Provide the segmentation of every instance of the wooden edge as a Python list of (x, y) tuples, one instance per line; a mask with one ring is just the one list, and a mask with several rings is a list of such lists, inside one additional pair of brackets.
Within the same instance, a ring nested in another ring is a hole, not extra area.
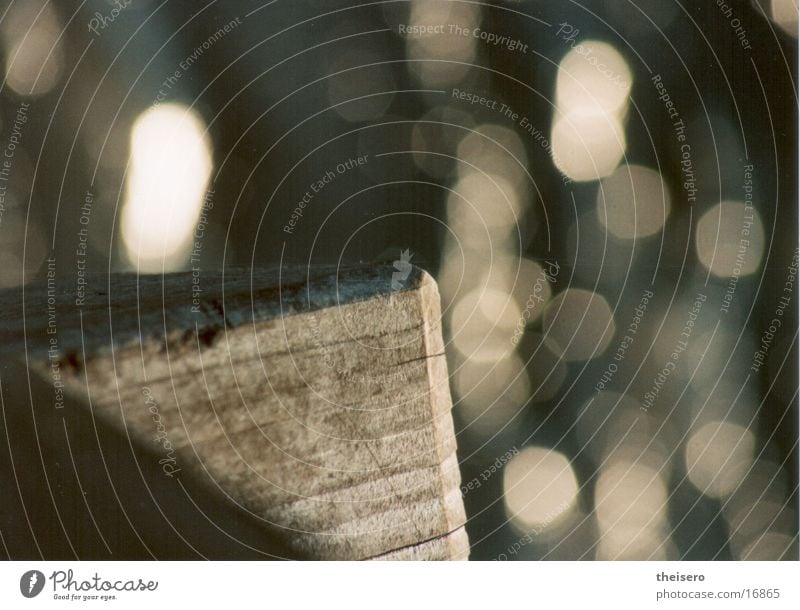
[(422, 561), (453, 560), (462, 561), (468, 559), (470, 550), (469, 542), (465, 527), (462, 526), (450, 533), (422, 543), (395, 550), (370, 559), (374, 561)]

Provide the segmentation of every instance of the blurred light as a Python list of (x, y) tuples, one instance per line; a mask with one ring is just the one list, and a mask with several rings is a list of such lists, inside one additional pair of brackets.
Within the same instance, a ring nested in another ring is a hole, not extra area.
[(666, 521), (667, 495), (666, 485), (656, 470), (637, 462), (616, 461), (604, 468), (595, 485), (595, 512), (602, 531), (623, 527), (652, 530), (661, 527)]
[(796, 520), (787, 498), (787, 473), (774, 463), (760, 458), (753, 465), (741, 483), (725, 501), (722, 508), (728, 527), (730, 547), (734, 555), (738, 557), (748, 545), (767, 531), (777, 531), (792, 532)]
[(760, 399), (758, 390), (751, 387), (742, 387), (741, 374), (738, 369), (709, 382), (704, 386), (699, 383), (696, 390), (690, 394), (692, 398), (689, 402), (689, 413), (695, 429), (706, 423), (714, 421), (724, 421), (746, 427), (754, 420)]
[(795, 38), (798, 36), (798, 11), (797, 0), (771, 0), (771, 13), (770, 17), (774, 23), (778, 26), (785, 32)]
[(737, 557), (752, 540), (770, 529), (785, 529), (790, 532), (795, 521), (787, 501), (786, 493), (788, 488), (786, 472), (775, 463), (760, 459), (754, 463), (745, 477), (722, 505), (722, 511), (728, 526), (731, 550)]
[(743, 552), (753, 541), (770, 531), (777, 533), (778, 529), (788, 534), (792, 529), (795, 522), (793, 511), (785, 503), (762, 501), (750, 506), (743, 506), (736, 512), (727, 517), (731, 547), (735, 554)]
[(62, 30), (62, 24), (52, 2), (48, 2), (42, 10), (42, 1), (27, 0), (23, 2), (13, 2), (4, 18), (0, 27), (6, 64), (6, 82), (18, 95), (41, 95), (50, 91), (60, 80), (64, 67), (63, 41), (56, 43)]
[(457, 181), (447, 199), (447, 220), (450, 227), (463, 243), (461, 247), (479, 247), (484, 253), (493, 246), (486, 243), (486, 239), (504, 241), (511, 235), (511, 231), (517, 224), (523, 209), (523, 205), (511, 183), (499, 176), (486, 175), (476, 172), (465, 174)]
[(467, 361), (460, 365), (455, 373), (455, 392), (457, 396), (456, 406), (468, 432), (484, 436), (494, 435), (518, 413), (530, 396), (530, 387), (523, 363), (518, 356), (513, 355), (495, 363), (482, 363), (475, 361)]
[(598, 357), (606, 350), (615, 333), (615, 324), (611, 310), (605, 298), (599, 294), (587, 290), (570, 288), (556, 295), (545, 310), (543, 318), (543, 328), (547, 337), (555, 342), (560, 354), (568, 361), (580, 361)]
[(632, 76), (626, 60), (610, 45), (601, 41), (583, 40), (568, 52), (559, 64), (556, 87), (557, 106), (551, 131), (551, 155), (557, 168), (569, 178), (576, 181), (598, 180), (611, 174), (625, 154), (626, 142), (622, 123), (627, 113), (628, 100), (632, 84)]
[(665, 533), (667, 522), (667, 489), (662, 477), (656, 469), (636, 461), (622, 459), (611, 462), (604, 467), (595, 485), (595, 513), (601, 533), (600, 543), (595, 558), (606, 560), (626, 560), (669, 559)]
[(747, 275), (756, 272), (761, 264), (765, 242), (764, 231), (758, 212), (752, 207), (748, 210), (743, 202), (733, 201), (722, 201), (704, 213), (696, 226), (695, 243), (698, 258), (705, 268), (710, 270), (716, 277), (727, 278), (736, 275)]
[(779, 533), (773, 533), (769, 532), (759, 537), (748, 545), (737, 558), (738, 560), (759, 561), (772, 561), (790, 558), (796, 560), (797, 556), (797, 537)]
[(515, 325), (515, 329), (520, 335), (524, 330), (525, 326), (532, 323), (539, 318), (546, 305), (552, 297), (551, 285), (555, 281), (558, 271), (558, 267), (548, 263), (547, 270), (537, 262), (532, 260), (510, 256), (498, 256), (498, 259), (486, 273), (480, 284), (503, 291), (511, 293), (521, 313)]
[(557, 104), (562, 111), (570, 115), (575, 114), (604, 115), (624, 112), (632, 84), (632, 76), (626, 61), (616, 49), (607, 43), (594, 40), (582, 40), (576, 48), (571, 49), (559, 64), (556, 88)]
[[(441, 24), (456, 24), (463, 28), (473, 29), (481, 23), (481, 13), (479, 7), (452, 2), (432, 3), (428, 0), (411, 0), (409, 26), (423, 27)], [(406, 34), (407, 40), (416, 41), (422, 46), (432, 50), (446, 49), (451, 46), (466, 47), (467, 43), (459, 39), (472, 37), (467, 36), (431, 33), (426, 32), (420, 34), (412, 33)], [(445, 32), (449, 31), (445, 27)]]
[[(409, 71), (425, 86), (439, 87), (451, 85), (458, 82), (466, 76), (475, 57), (475, 37), (450, 34), (449, 28), (445, 27), (443, 33), (432, 33), (406, 34), (406, 53)], [(455, 25), (472, 30), (480, 23), (480, 8), (469, 4), (448, 2), (431, 2), (427, 0), (412, 0), (408, 24), (409, 28), (422, 28), (442, 24)]]
[(477, 289), (465, 295), (457, 305), (453, 313), (453, 324), (458, 327), (468, 324), (475, 314), (481, 322), (489, 321), (503, 328), (512, 328), (521, 314), (515, 302), (509, 293), (494, 289), (481, 290)]
[(604, 532), (596, 548), (595, 559), (601, 561), (658, 561), (673, 560), (677, 558), (677, 551), (673, 543), (667, 539), (666, 534), (658, 530), (633, 526), (619, 525), (610, 528)]
[(597, 115), (567, 114), (557, 111), (551, 135), (552, 147), (551, 154), (556, 167), (569, 178), (575, 181), (589, 181), (598, 180), (612, 173), (624, 156), (626, 148), (626, 141), (623, 126), (616, 116), (608, 114)]
[(688, 478), (696, 488), (706, 495), (713, 498), (723, 498), (735, 490), (747, 473), (751, 466), (755, 447), (755, 437), (749, 430), (735, 424), (724, 422), (711, 422), (704, 425), (691, 435), (685, 447), (685, 460)]
[(511, 329), (516, 325), (521, 313), (514, 300), (509, 293), (493, 289), (478, 288), (471, 291), (459, 299), (453, 308), (450, 318), (450, 325), (453, 344), (465, 358), (483, 362), (494, 362), (510, 354), (513, 349), (511, 342)]
[(763, 459), (758, 459), (752, 466), (740, 484), (726, 501), (724, 510), (737, 511), (740, 507), (751, 506), (763, 501), (784, 502), (788, 490), (787, 479), (787, 472), (773, 462)]
[(352, 122), (368, 121), (384, 116), (394, 98), (393, 92), (396, 88), (394, 76), (388, 64), (351, 69), (355, 67), (379, 62), (384, 58), (364, 48), (336, 54), (330, 63), (327, 73), (332, 75), (327, 81), (329, 102), (337, 114), (347, 121)]
[(182, 269), (186, 264), (185, 249), (193, 234), (204, 200), (205, 191), (212, 168), (211, 150), (204, 123), (196, 113), (178, 104), (163, 104), (147, 110), (138, 117), (132, 129), (130, 169), (127, 182), (126, 199), (121, 222), (122, 237), (128, 259), (141, 270), (149, 271)]
[(664, 225), (670, 213), (671, 206), (669, 192), (659, 173), (651, 169), (636, 165), (622, 165), (615, 170), (613, 174), (602, 181), (597, 196), (597, 215), (600, 222), (615, 236), (624, 239), (632, 239), (650, 236), (660, 231)]
[(515, 525), (524, 531), (545, 529), (554, 525), (574, 507), (578, 492), (578, 484), (572, 468), (566, 456), (556, 451), (539, 447), (525, 447), (504, 469), (504, 498), (507, 512)]
[(519, 135), (512, 130), (495, 124), (483, 124), (478, 126), (471, 132), (465, 135), (459, 144), (457, 150), (458, 158), (465, 162), (458, 165), (459, 176), (474, 173), (476, 169), (488, 174), (503, 177), (517, 189), (527, 188), (526, 174), (527, 158), (525, 147)]

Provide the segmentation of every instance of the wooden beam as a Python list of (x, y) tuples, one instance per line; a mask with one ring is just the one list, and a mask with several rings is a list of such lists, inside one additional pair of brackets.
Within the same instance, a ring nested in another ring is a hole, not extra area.
[(399, 283), (391, 266), (342, 269), (239, 270), (193, 276), (191, 272), (156, 276), (115, 275), (91, 276), (82, 299), (51, 277), (21, 290), (0, 292), (0, 327), (3, 331), (2, 356), (21, 361), (53, 387), (52, 410), (63, 408), (58, 387), (157, 456), (165, 478), (196, 477), (277, 533), (292, 556), (322, 559), (463, 559), (468, 555), (446, 364), (441, 334), (439, 294), (434, 280), (416, 267)]

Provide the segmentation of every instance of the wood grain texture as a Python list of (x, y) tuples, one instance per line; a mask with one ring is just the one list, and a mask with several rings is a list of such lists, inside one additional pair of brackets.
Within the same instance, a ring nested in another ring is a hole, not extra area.
[(165, 477), (178, 478), (189, 472), (278, 533), (294, 556), (322, 559), (462, 559), (468, 555), (446, 364), (441, 334), (439, 294), (431, 276), (414, 268), (399, 289), (392, 289), (392, 266), (346, 269), (235, 271), (191, 277), (191, 273), (146, 277), (128, 275), (91, 277), (85, 301), (78, 307), (71, 291), (46, 282), (0, 296), (3, 358), (27, 358), (28, 366), (48, 382), (63, 381), (67, 391), (140, 444), (149, 445), (162, 464)]

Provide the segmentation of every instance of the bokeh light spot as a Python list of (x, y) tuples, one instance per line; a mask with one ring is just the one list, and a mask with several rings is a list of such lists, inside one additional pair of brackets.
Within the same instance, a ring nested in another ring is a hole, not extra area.
[(722, 498), (736, 489), (751, 467), (755, 445), (755, 437), (750, 431), (736, 424), (715, 421), (707, 423), (692, 434), (685, 447), (685, 459), (688, 478), (696, 488), (706, 495), (713, 498)]
[(577, 480), (568, 459), (560, 452), (540, 447), (528, 447), (519, 453), (504, 469), (504, 497), (507, 511), (515, 524), (523, 530), (544, 529), (556, 523), (574, 506), (578, 491)]
[(598, 357), (605, 351), (612, 339), (615, 331), (614, 319), (608, 303), (602, 295), (581, 289), (567, 289), (554, 297), (544, 312), (543, 327), (547, 337), (555, 342), (561, 355), (568, 361), (580, 361)]
[(202, 119), (194, 112), (179, 104), (164, 104), (152, 108), (139, 115), (132, 129), (130, 170), (127, 181), (126, 199), (121, 222), (122, 236), (128, 260), (143, 271), (175, 270), (186, 266), (183, 249), (188, 245), (204, 201), (204, 195), (212, 167), (210, 144)]
[(624, 239), (632, 239), (650, 236), (660, 231), (670, 213), (671, 203), (668, 189), (658, 172), (642, 166), (634, 165), (622, 165), (615, 170), (613, 174), (602, 181), (597, 196), (597, 213), (599, 221), (616, 237)]
[(607, 43), (594, 40), (583, 40), (574, 48), (570, 50), (560, 62), (557, 76), (556, 93), (558, 106), (570, 114), (579, 113), (594, 115), (613, 114), (622, 110), (627, 103), (632, 83), (632, 76), (626, 61), (614, 47)]
[(722, 201), (704, 213), (698, 222), (695, 235), (695, 243), (697, 255), (701, 263), (715, 275), (722, 278), (751, 274), (758, 270), (762, 260), (765, 241), (764, 231), (759, 214), (755, 209), (746, 207), (745, 203), (736, 201)]
[(551, 154), (556, 167), (569, 178), (576, 181), (591, 181), (598, 180), (612, 173), (623, 157), (626, 149), (626, 141), (622, 124), (617, 117), (609, 114), (595, 115), (557, 113), (551, 136), (552, 146)]

